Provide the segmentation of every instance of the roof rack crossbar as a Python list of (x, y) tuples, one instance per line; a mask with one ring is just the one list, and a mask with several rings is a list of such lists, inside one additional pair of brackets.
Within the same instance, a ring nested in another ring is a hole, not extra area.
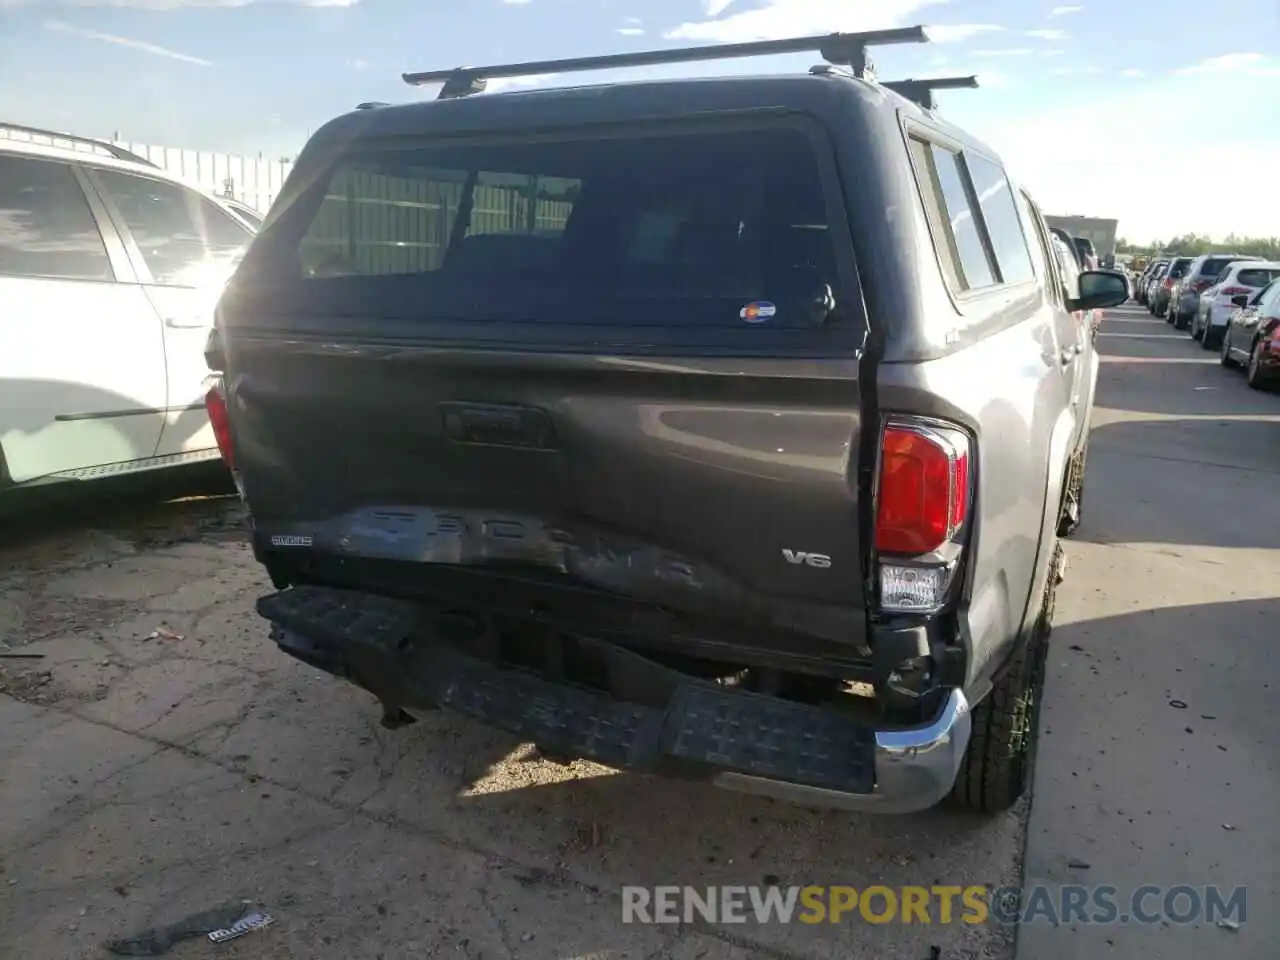
[(0, 129), (14, 131), (28, 135), (89, 145), (104, 151), (119, 160), (142, 164), (152, 167), (158, 167), (155, 163), (135, 153), (113, 143), (89, 137), (8, 122), (0, 119)]
[(483, 91), (486, 79), (536, 76), (575, 72), (710, 61), (817, 51), (827, 62), (850, 67), (858, 77), (865, 77), (872, 69), (867, 54), (868, 47), (928, 42), (929, 38), (923, 25), (903, 28), (855, 33), (841, 33), (785, 39), (643, 51), (631, 53), (470, 67), (402, 74), (405, 83), (416, 86), (444, 82), (438, 99), (449, 99)]
[(929, 110), (936, 110), (936, 102), (933, 95), (936, 90), (949, 89), (968, 89), (979, 88), (978, 80), (976, 75), (963, 76), (911, 79), (885, 82), (883, 86), (916, 103), (923, 108)]

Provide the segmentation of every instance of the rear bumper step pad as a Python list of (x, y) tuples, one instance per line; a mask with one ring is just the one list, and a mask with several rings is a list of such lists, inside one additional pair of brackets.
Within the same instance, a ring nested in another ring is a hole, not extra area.
[(637, 669), (667, 673), (672, 693), (664, 707), (635, 703), (484, 662), (430, 636), (414, 604), (363, 592), (301, 585), (259, 599), (258, 613), (274, 624), (273, 637), (285, 652), (355, 683), (388, 703), (410, 710), (446, 706), (555, 752), (634, 771), (702, 773), (721, 786), (824, 806), (903, 812), (933, 805), (949, 791), (969, 734), (968, 704), (957, 690), (932, 724), (909, 730), (880, 731), (832, 710), (743, 691), (730, 690), (684, 675), (607, 644), (610, 656), (636, 660)]

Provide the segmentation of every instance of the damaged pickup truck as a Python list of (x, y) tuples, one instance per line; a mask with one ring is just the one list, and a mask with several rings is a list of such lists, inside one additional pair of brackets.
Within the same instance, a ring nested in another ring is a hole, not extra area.
[[(220, 304), (212, 363), (224, 376), (207, 399), (220, 444), (252, 513), (254, 550), (278, 591), (258, 601), (281, 650), (372, 692), (391, 727), (445, 706), (539, 744), (547, 755), (678, 776), (807, 804), (887, 813), (920, 810), (948, 798), (986, 812), (1008, 808), (1028, 781), (1061, 546), (1077, 518), (1097, 358), (1074, 313), (1123, 301), (1120, 277), (1087, 271), (1066, 291), (1039, 211), (990, 150), (937, 116), (925, 82), (877, 83), (866, 66), (867, 45), (925, 38), (918, 29), (410, 76), (409, 82), (447, 81), (435, 102), (357, 109), (314, 134)], [(485, 77), (808, 50), (829, 61), (802, 75), (611, 84), (477, 96)]]

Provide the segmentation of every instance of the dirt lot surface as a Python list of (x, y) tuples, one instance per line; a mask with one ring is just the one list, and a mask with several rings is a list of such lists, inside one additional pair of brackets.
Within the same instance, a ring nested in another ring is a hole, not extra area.
[(875, 926), (847, 918), (838, 925), (649, 926), (623, 923), (619, 888), (626, 884), (1000, 884), (1017, 882), (1024, 810), (986, 822), (948, 812), (888, 819), (813, 812), (691, 784), (650, 780), (580, 763), (565, 767), (540, 759), (524, 745), (445, 712), (399, 731), (383, 730), (371, 697), (278, 653), (252, 606), (270, 588), (247, 548), (238, 502), (223, 500), (162, 504), (152, 501), (53, 526), (35, 522), (0, 549), (0, 641), (10, 653), (43, 653), (44, 659), (0, 662), (0, 957), (38, 960), (104, 956), (103, 944), (234, 900), (252, 900), (277, 918), (272, 926), (225, 945), (198, 939), (176, 945), (166, 956), (318, 960), (405, 960), (424, 957), (623, 958), (873, 957), (912, 960), (1009, 957), (1012, 938), (998, 926)]

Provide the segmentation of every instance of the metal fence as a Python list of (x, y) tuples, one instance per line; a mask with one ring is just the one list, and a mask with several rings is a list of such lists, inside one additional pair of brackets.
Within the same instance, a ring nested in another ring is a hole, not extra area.
[[(465, 185), (462, 179), (432, 176), (432, 171), (420, 171), (421, 176), (395, 176), (351, 168), (336, 174), (303, 242), (302, 256), (307, 265), (322, 271), (335, 268), (364, 275), (428, 272), (439, 268), (464, 197)], [(468, 231), (470, 235), (502, 234), (553, 235), (562, 231), (574, 203), (565, 195), (566, 180), (530, 177), (509, 177), (513, 182), (501, 185), (475, 185)]]
[(271, 159), (262, 154), (251, 156), (189, 150), (112, 139), (112, 144), (126, 149), (141, 156), (165, 170), (200, 186), (215, 195), (235, 199), (265, 213), (281, 190), (294, 161), (288, 158)]
[[(159, 146), (112, 138), (101, 138), (101, 142), (126, 149), (165, 170), (199, 186), (215, 195), (235, 199), (265, 213), (280, 191), (293, 162), (290, 158), (271, 159), (263, 154), (250, 156)], [(102, 153), (91, 141), (33, 134), (5, 128), (0, 124), (0, 138), (40, 143), (92, 153)]]
[[(322, 264), (338, 257), (359, 273), (393, 273), (431, 271), (438, 268), (463, 197), (464, 183), (430, 176), (391, 176), (370, 171), (349, 170), (336, 176), (304, 242), (304, 255)], [(122, 148), (218, 196), (233, 198), (265, 213), (281, 191), (293, 159), (238, 155), (151, 145), (112, 137), (95, 141), (7, 130), (0, 124), (0, 136), (102, 154), (102, 143)], [(562, 230), (573, 205), (572, 182), (558, 178), (512, 177), (509, 183), (476, 186), (468, 233), (477, 234), (554, 234)]]

